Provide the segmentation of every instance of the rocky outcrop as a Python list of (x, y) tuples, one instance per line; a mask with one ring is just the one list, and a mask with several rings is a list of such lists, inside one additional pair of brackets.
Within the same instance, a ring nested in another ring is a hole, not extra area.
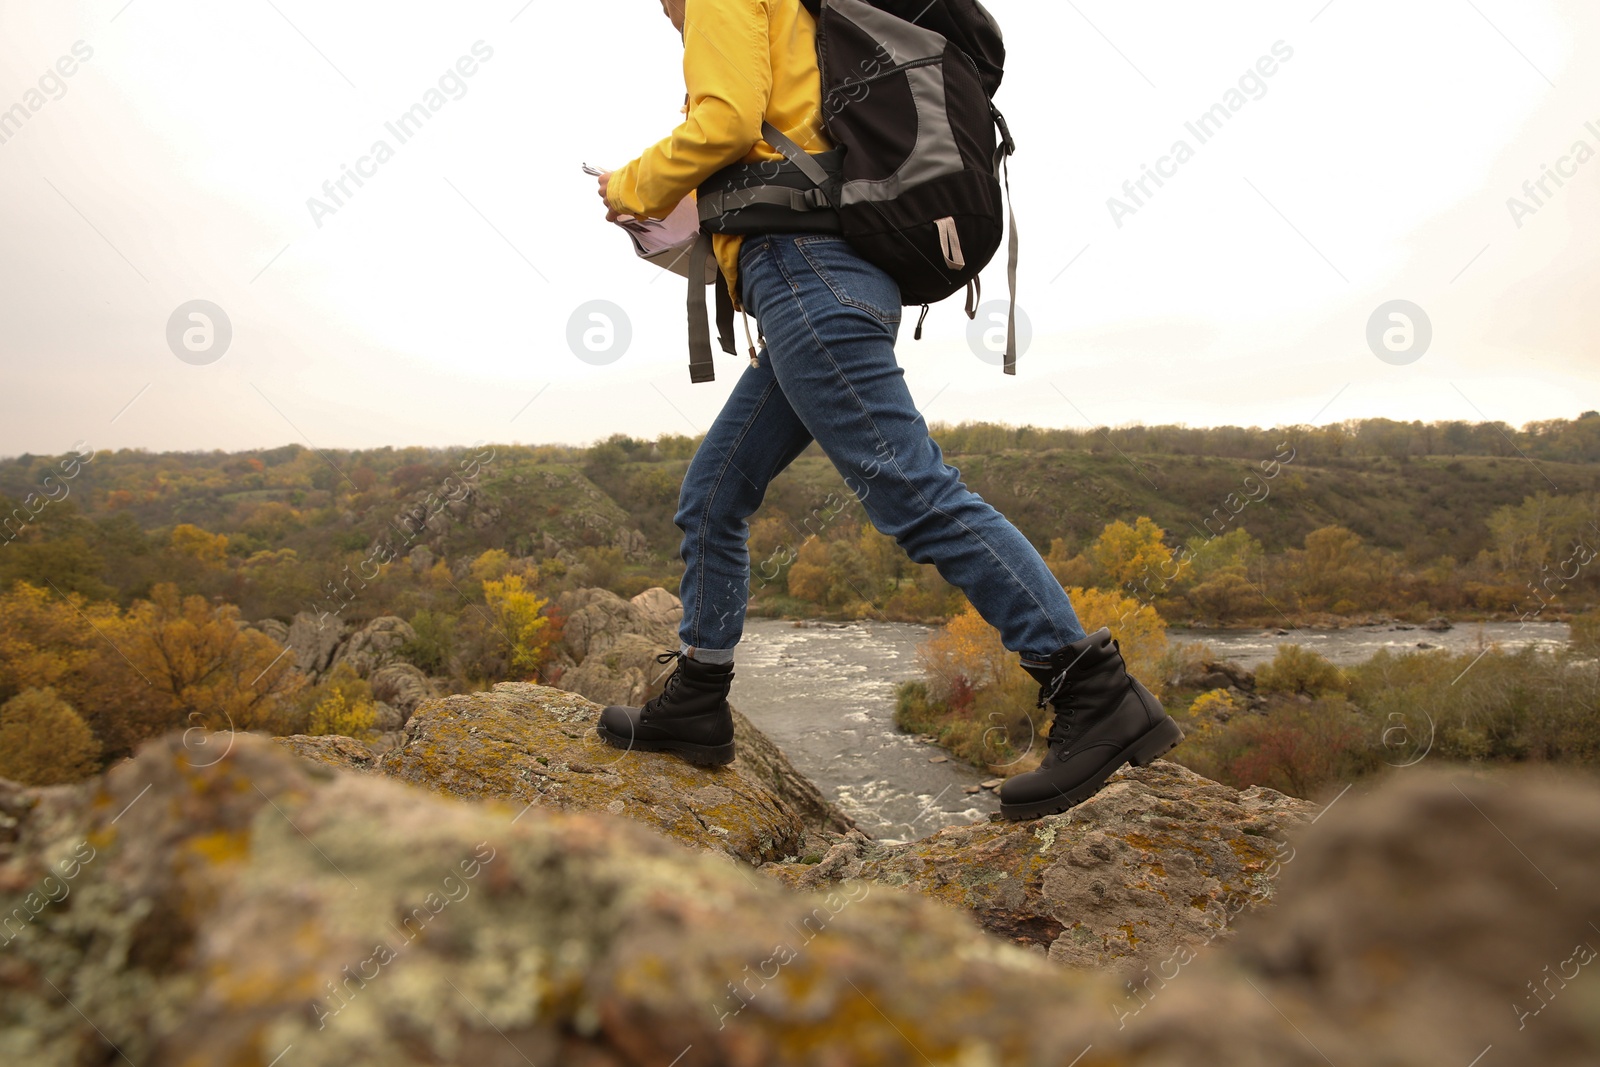
[(265, 634), (281, 647), (288, 647), (290, 627), (279, 619), (267, 618), (250, 624), (251, 627)]
[(579, 663), (564, 668), (559, 677), (560, 688), (579, 693), (601, 705), (616, 704), (638, 706), (661, 689), (665, 679), (673, 669), (670, 662), (664, 665), (655, 660), (667, 647), (660, 640), (635, 633), (626, 633), (609, 640), (603, 649), (588, 655)]
[(271, 739), (276, 743), (298, 756), (326, 766), (355, 771), (367, 771), (376, 768), (378, 756), (367, 744), (352, 738), (333, 735), (293, 735)]
[(1094, 797), (1063, 814), (1021, 823), (997, 822), (948, 827), (917, 841), (884, 845), (853, 834), (837, 842), (818, 864), (772, 864), (763, 869), (796, 888), (817, 889), (851, 878), (908, 889), (969, 912), (986, 929), (1013, 942), (1045, 951), (1055, 961), (1081, 966), (1166, 957), (1177, 948), (1205, 943), (1227, 930), (1235, 915), (1270, 902), (1286, 836), (1315, 814), (1315, 805), (1258, 786), (1240, 791), (1215, 783), (1175, 763), (1158, 761), (1144, 769), (1124, 768)]
[(405, 645), (415, 640), (416, 635), (412, 627), (402, 619), (394, 616), (383, 616), (372, 620), (353, 633), (339, 648), (332, 657), (330, 668), (348, 661), (360, 677), (367, 678), (376, 670), (387, 665), (403, 662), (401, 651)]
[(636, 595), (629, 601), (635, 617), (643, 625), (651, 625), (658, 630), (664, 628), (674, 632), (683, 615), (682, 602), (677, 596), (660, 586), (650, 588)]
[(793, 808), (759, 779), (735, 767), (703, 770), (667, 754), (612, 749), (599, 740), (593, 729), (601, 707), (575, 694), (527, 683), (500, 683), (492, 692), (453, 696), (425, 703), (408, 721), (402, 746), (385, 754), (380, 764), (383, 774), (458, 797), (497, 799), (525, 808), (601, 811), (634, 819), (683, 844), (713, 848), (753, 864), (799, 854), (804, 826)]
[[(564, 645), (577, 662), (561, 673), (558, 686), (603, 705), (616, 704), (639, 706), (660, 691), (673, 665), (655, 662), (662, 651), (678, 648), (677, 626), (682, 616), (681, 600), (663, 588), (653, 587), (627, 601), (603, 589), (586, 588), (564, 592), (558, 601), (568, 616), (564, 629)], [(827, 800), (815, 784), (797, 770), (784, 752), (735, 708), (736, 768), (764, 783), (798, 813), (809, 831), (841, 833), (857, 828), (853, 820)]]
[(389, 665), (405, 663), (402, 653), (403, 646), (416, 639), (413, 627), (397, 616), (381, 616), (356, 627), (332, 615), (300, 611), (289, 625), (275, 619), (263, 619), (250, 625), (292, 652), (294, 668), (317, 682), (341, 662), (349, 662), (361, 678), (369, 678), (373, 672)]
[(639, 635), (662, 643), (655, 651), (679, 647), (675, 629), (682, 612), (681, 603), (666, 590), (656, 587), (627, 600), (605, 589), (586, 587), (563, 591), (555, 600), (565, 618), (563, 625), (563, 646), (574, 662), (581, 664), (590, 656), (604, 651), (624, 635)]
[(1593, 888), (1600, 879), (1600, 794), (1592, 780), (1564, 779), (1547, 774), (1476, 776), (1453, 770), (1415, 768), (1396, 775), (1367, 794), (1344, 797), (1315, 823), (1293, 833), (1272, 908), (1242, 918), (1234, 944), (1177, 980), (1143, 977), (1118, 999), (1114, 1011), (1138, 1013), (1122, 1017), (1128, 1062), (1320, 1065), (1355, 1063), (1392, 1067), (1423, 1063), (1580, 1065), (1600, 1061), (1600, 925)]
[(333, 616), (321, 616), (308, 612), (299, 612), (288, 627), (287, 640), (282, 643), (292, 651), (296, 670), (318, 679), (330, 668), (337, 650), (350, 632), (348, 624)]
[[(366, 773), (344, 773), (245, 734), (189, 745), (173, 734), (83, 786), (26, 789), (0, 782), (0, 1063), (40, 1064), (440, 1065), (811, 1065), (866, 1064), (1299, 1067), (1525, 1063), (1577, 1067), (1600, 1058), (1591, 891), (1600, 873), (1600, 811), (1594, 784), (1525, 777), (1482, 781), (1415, 770), (1290, 829), (1273, 907), (1243, 917), (1229, 943), (1176, 951), (1130, 975), (1060, 966), (980, 931), (960, 909), (864, 880), (800, 895), (713, 852), (685, 849), (635, 822), (602, 814), (458, 803)], [(1153, 833), (1184, 834), (1193, 821), (1150, 811)], [(1030, 830), (1060, 839), (1071, 827), (1043, 819)]]
[(375, 669), (369, 679), (374, 698), (396, 709), (403, 718), (409, 718), (421, 703), (437, 695), (434, 683), (418, 668), (408, 663), (395, 663)]

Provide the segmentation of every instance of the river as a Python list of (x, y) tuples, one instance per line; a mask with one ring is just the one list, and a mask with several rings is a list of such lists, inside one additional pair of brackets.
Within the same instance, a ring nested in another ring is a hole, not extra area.
[[(877, 622), (831, 623), (748, 618), (730, 696), (732, 702), (786, 751), (794, 765), (867, 832), (882, 840), (915, 840), (945, 826), (985, 820), (999, 806), (993, 792), (964, 793), (989, 775), (952, 759), (932, 763), (945, 751), (898, 730), (893, 723), (895, 683), (920, 676), (915, 652), (931, 628), (908, 623)], [(1531, 644), (1547, 647), (1567, 642), (1568, 627), (1561, 623), (1462, 623), (1445, 632), (1375, 626), (1332, 630), (1256, 631), (1169, 630), (1171, 641), (1208, 641), (1220, 659), (1233, 659), (1250, 668), (1272, 657), (1279, 643), (1298, 642), (1341, 664), (1363, 660), (1381, 648), (1414, 652), (1420, 642), (1455, 653), (1480, 649), (1483, 642), (1498, 642), (1508, 648)]]

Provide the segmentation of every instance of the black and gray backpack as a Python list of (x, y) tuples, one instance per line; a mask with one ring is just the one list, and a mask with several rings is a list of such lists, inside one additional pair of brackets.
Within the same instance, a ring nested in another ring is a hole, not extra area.
[[(998, 25), (977, 0), (799, 0), (815, 17), (824, 127), (835, 148), (811, 155), (767, 122), (761, 133), (785, 160), (727, 166), (696, 190), (701, 232), (692, 263), (703, 263), (711, 253), (710, 233), (840, 232), (862, 256), (896, 279), (905, 305), (924, 305), (914, 334), (919, 340), (928, 305), (966, 288), (968, 318), (974, 317), (981, 294), (977, 277), (996, 252), (1009, 222), (1008, 282), (1011, 302), (1003, 371), (1015, 375), (1015, 301), (1017, 242), (1014, 215), (1002, 208), (1002, 175), (1014, 145), (1003, 117), (991, 101), (1003, 75), (1004, 46)], [(690, 269), (691, 381), (713, 379), (703, 287)], [(717, 321), (723, 350), (734, 353), (731, 300), (717, 277)]]

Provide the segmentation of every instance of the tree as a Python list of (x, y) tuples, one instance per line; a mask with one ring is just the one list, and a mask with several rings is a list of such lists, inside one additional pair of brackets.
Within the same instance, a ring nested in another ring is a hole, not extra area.
[(1051, 539), (1048, 552), (1044, 557), (1045, 563), (1058, 582), (1065, 588), (1075, 586), (1087, 586), (1094, 581), (1094, 567), (1083, 553), (1073, 553), (1066, 538), (1056, 537)]
[(1111, 591), (1077, 587), (1066, 590), (1085, 632), (1092, 633), (1103, 627), (1108, 628), (1116, 641), (1129, 671), (1159, 697), (1163, 689), (1160, 664), (1168, 649), (1166, 623), (1153, 606)]
[(800, 547), (796, 559), (787, 572), (787, 588), (790, 596), (826, 605), (829, 586), (828, 566), (830, 554), (829, 544), (816, 536), (807, 539)]
[(1110, 588), (1123, 589), (1151, 576), (1170, 572), (1171, 551), (1164, 543), (1165, 532), (1148, 517), (1140, 516), (1132, 527), (1120, 520), (1107, 525), (1090, 548), (1088, 554), (1102, 583)]
[(511, 559), (506, 551), (499, 549), (489, 549), (479, 555), (469, 567), (469, 574), (472, 579), (481, 583), (503, 578), (511, 568)]
[(932, 694), (935, 699), (949, 701), (955, 694), (997, 684), (1019, 668), (1017, 655), (1005, 649), (995, 628), (983, 619), (969, 602), (943, 627), (927, 639), (918, 649), (919, 662), (932, 683)]
[[(264, 633), (240, 627), (237, 608), (227, 604), (214, 606), (199, 596), (181, 597), (175, 584), (161, 583), (153, 588), (150, 600), (136, 602), (117, 628), (114, 640), (117, 650), (145, 683), (163, 728), (272, 729), (286, 706), (283, 701), (304, 685), (305, 677), (294, 671), (284, 649)], [(96, 730), (118, 756), (149, 735), (142, 730)], [(97, 713), (116, 721), (115, 713), (108, 710)]]
[(370, 738), (377, 721), (377, 708), (369, 683), (361, 678), (349, 661), (342, 661), (333, 670), (325, 681), (312, 692), (306, 732), (312, 735), (340, 735), (362, 740)]
[(88, 725), (51, 687), (26, 689), (0, 706), (0, 776), (29, 785), (42, 786), (78, 781), (97, 772), (100, 747)]
[(543, 665), (554, 636), (549, 619), (541, 613), (549, 601), (526, 587), (522, 575), (512, 574), (502, 579), (483, 582), (486, 604), (496, 625), (510, 643), (509, 661), (512, 671), (523, 677), (536, 676)]
[(1304, 550), (1291, 549), (1286, 554), (1285, 566), (1304, 605), (1313, 609), (1329, 609), (1340, 614), (1355, 610), (1358, 605), (1375, 606), (1384, 602), (1384, 587), (1394, 568), (1393, 560), (1365, 545), (1361, 537), (1343, 526), (1328, 526), (1306, 534)]
[(195, 525), (183, 523), (174, 527), (170, 539), (171, 548), (181, 555), (191, 558), (203, 564), (214, 564), (222, 562), (226, 557), (228, 538), (224, 535), (211, 533)]

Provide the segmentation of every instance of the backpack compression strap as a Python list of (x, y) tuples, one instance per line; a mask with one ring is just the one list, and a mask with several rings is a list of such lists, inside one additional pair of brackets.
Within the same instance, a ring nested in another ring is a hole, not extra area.
[(1016, 375), (1016, 292), (1018, 257), (1018, 239), (1013, 200), (1009, 190), (1009, 173), (1008, 158), (1014, 151), (1015, 146), (1004, 118), (991, 102), (991, 111), (1000, 131), (1001, 137), (994, 156), (996, 177), (1000, 177), (1003, 169), (1008, 215), (1008, 256), (1007, 273), (1009, 292), (1007, 339), (1002, 373)]
[[(762, 137), (805, 174), (819, 188), (806, 191), (756, 188), (736, 191), (733, 195), (744, 198), (737, 205), (718, 200), (713, 204), (699, 204), (701, 219), (715, 216), (717, 206), (724, 210), (754, 202), (781, 203), (799, 210), (830, 206), (824, 190), (829, 179), (827, 172), (795, 142), (765, 120), (762, 125)], [(703, 268), (707, 258), (713, 255), (711, 233), (702, 231), (690, 254), (687, 305), (691, 383), (714, 381), (714, 368), (706, 310)], [(738, 354), (734, 338), (732, 299), (719, 268), (715, 281), (716, 320), (721, 348), (729, 354)]]

